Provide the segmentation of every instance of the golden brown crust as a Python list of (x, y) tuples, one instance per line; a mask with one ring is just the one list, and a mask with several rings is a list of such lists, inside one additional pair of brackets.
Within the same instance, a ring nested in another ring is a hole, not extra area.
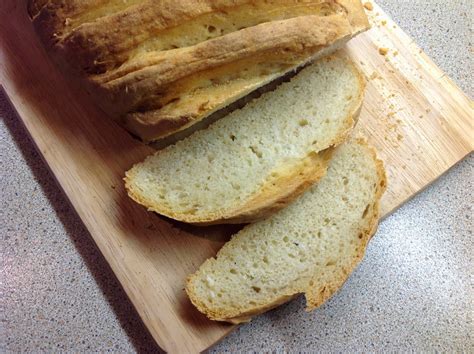
[(93, 21), (96, 17), (100, 15), (101, 11), (106, 5), (121, 2), (121, 5), (124, 6), (124, 2), (120, 0), (29, 0), (28, 5), (28, 9), (29, 15), (32, 20), (37, 32), (40, 36), (46, 46), (52, 50), (55, 45), (63, 35), (79, 24), (84, 21)]
[(350, 22), (353, 29), (353, 36), (358, 34), (369, 29), (370, 25), (367, 17), (360, 0), (337, 0), (341, 7), (344, 8), (347, 14), (349, 22)]
[[(305, 48), (299, 52), (284, 46), (284, 42), (279, 46), (275, 44), (272, 50), (266, 50), (261, 53), (247, 53), (251, 57), (220, 64), (216, 67), (208, 67), (197, 74), (184, 78), (184, 86), (191, 82), (190, 93), (172, 93), (173, 84), (166, 87), (169, 94), (163, 99), (172, 102), (157, 109), (151, 109), (144, 112), (127, 114), (124, 123), (128, 129), (146, 141), (156, 140), (156, 138), (162, 138), (189, 127), (209, 115), (248, 94), (258, 88), (280, 77), (311, 60), (316, 59), (321, 55), (329, 53), (322, 50), (308, 59), (308, 53), (313, 52), (318, 45), (314, 41), (314, 45)], [(336, 48), (342, 45), (348, 37), (337, 35), (338, 39), (330, 43)], [(199, 84), (192, 86), (193, 80), (209, 81), (211, 85)], [(228, 77), (225, 72), (234, 74), (226, 80), (219, 80), (220, 77)], [(299, 40), (289, 40), (286, 42), (296, 46)], [(151, 80), (151, 85), (158, 87), (159, 83), (155, 80)], [(222, 52), (231, 52), (232, 49), (223, 48)], [(295, 28), (298, 37), (302, 33)], [(291, 55), (287, 54), (287, 50), (295, 52)], [(132, 106), (137, 103), (128, 102)], [(153, 101), (158, 103), (161, 98)], [(313, 30), (317, 26), (310, 26)], [(283, 25), (279, 30), (284, 30)], [(325, 47), (322, 43), (319, 47)], [(144, 99), (140, 98), (142, 104)], [(218, 56), (217, 51), (213, 51)]]
[[(117, 104), (121, 104), (124, 110), (133, 110), (145, 99), (146, 93), (152, 93), (161, 92), (174, 82), (197, 73), (202, 76), (204, 72), (250, 57), (263, 56), (270, 60), (289, 53), (299, 53), (325, 46), (350, 35), (350, 26), (346, 19), (340, 16), (332, 16), (328, 18), (321, 18), (317, 16), (307, 16), (301, 19), (298, 18), (261, 24), (189, 47), (163, 52), (153, 52), (130, 61), (119, 68), (94, 78), (97, 83), (103, 86), (118, 100)], [(137, 92), (145, 94), (130, 95), (130, 92)]]
[[(125, 2), (121, 0), (56, 0), (44, 5), (44, 1), (30, 1), (30, 15), (34, 20), (35, 26), (40, 21), (39, 32), (49, 27), (54, 30), (50, 41), (63, 48), (65, 52), (75, 53), (73, 65), (91, 69), (90, 73), (100, 73), (120, 65), (144, 43), (151, 40), (158, 45), (155, 50), (168, 50), (173, 43), (163, 44), (168, 34), (178, 28), (184, 31), (194, 29), (193, 22), (213, 22), (229, 14), (225, 21), (237, 20), (236, 28), (221, 27), (220, 31), (206, 32), (204, 36), (193, 41), (191, 36), (185, 46), (190, 46), (219, 35), (228, 34), (227, 30), (236, 30), (260, 23), (309, 15), (325, 16), (338, 13), (347, 17), (355, 33), (368, 26), (359, 19), (364, 17), (363, 7), (354, 0), (326, 0), (300, 1), (274, 0), (270, 1), (256, 0), (202, 0), (198, 1), (180, 0), (163, 0), (158, 5), (156, 0), (137, 0)], [(178, 40), (173, 46), (183, 47), (183, 43)], [(35, 17), (40, 11), (43, 19)]]
[[(320, 306), (336, 292), (340, 289), (353, 270), (360, 262), (363, 258), (368, 243), (376, 231), (378, 223), (380, 210), (379, 206), (381, 198), (387, 186), (387, 180), (383, 162), (377, 158), (376, 150), (367, 143), (366, 139), (357, 137), (356, 142), (369, 150), (375, 163), (378, 177), (374, 201), (370, 208), (366, 218), (368, 220), (365, 226), (360, 232), (359, 236), (362, 241), (357, 249), (357, 253), (350, 265), (344, 269), (338, 278), (323, 284), (313, 283), (316, 285), (308, 287), (304, 292), (307, 303), (306, 311), (310, 311)], [(286, 294), (263, 305), (256, 305), (249, 309), (246, 305), (245, 310), (241, 309), (234, 309), (231, 311), (226, 311), (211, 309), (194, 294), (198, 293), (193, 290), (193, 278), (197, 276), (197, 273), (189, 276), (186, 283), (186, 291), (192, 303), (203, 313), (212, 320), (229, 322), (235, 324), (251, 321), (253, 316), (263, 313), (280, 305), (292, 299), (301, 293), (301, 289), (293, 288), (289, 288)], [(210, 258), (206, 262), (216, 262), (216, 258)]]
[[(155, 140), (187, 127), (255, 89), (314, 58), (321, 49), (340, 45), (352, 36), (368, 27), (364, 11), (358, 0), (315, 0), (311, 1), (261, 0), (163, 0), (157, 4), (156, 0), (52, 0), (29, 0), (29, 12), (36, 30), (59, 64), (78, 76), (88, 78), (87, 89), (91, 90), (98, 104), (127, 128), (145, 140)], [(208, 79), (212, 71), (233, 63), (228, 69), (239, 73), (262, 63), (269, 63), (269, 68), (262, 67), (259, 74), (232, 78), (218, 84)], [(220, 91), (227, 94), (214, 99)], [(276, 35), (276, 39), (268, 38), (273, 31)], [(245, 58), (253, 59), (244, 63), (239, 64)], [(298, 24), (291, 23), (296, 16)]]

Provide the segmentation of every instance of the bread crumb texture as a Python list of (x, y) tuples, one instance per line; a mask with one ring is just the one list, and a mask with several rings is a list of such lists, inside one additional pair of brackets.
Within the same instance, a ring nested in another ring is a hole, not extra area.
[(252, 316), (272, 308), (301, 293), (305, 294), (307, 301), (307, 309), (311, 310), (319, 306), (339, 289), (362, 258), (369, 239), (375, 231), (379, 214), (379, 201), (386, 185), (385, 173), (381, 161), (377, 159), (374, 151), (362, 139), (343, 144), (335, 153), (326, 176), (288, 207), (267, 219), (247, 226), (233, 237), (218, 253), (216, 258), (209, 259), (188, 279), (186, 290), (193, 304), (211, 319), (236, 323), (249, 320)]
[(325, 158), (320, 152), (344, 141), (351, 129), (361, 106), (364, 87), (363, 77), (352, 62), (339, 55), (325, 58), (304, 69), (289, 82), (281, 84), (275, 91), (267, 93), (212, 125), (208, 129), (197, 132), (186, 139), (157, 153), (131, 169), (126, 175), (126, 186), (130, 196), (138, 202), (159, 213), (185, 222), (198, 223), (238, 222), (252, 220), (254, 215), (260, 216), (261, 209), (269, 208), (268, 212), (281, 208), (293, 197), (309, 188), (316, 175), (323, 176), (325, 169)]

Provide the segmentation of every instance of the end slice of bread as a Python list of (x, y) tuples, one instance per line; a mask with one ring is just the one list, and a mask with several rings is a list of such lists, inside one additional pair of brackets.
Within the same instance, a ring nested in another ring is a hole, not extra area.
[(306, 296), (308, 311), (318, 307), (339, 289), (362, 258), (369, 240), (375, 232), (379, 216), (379, 202), (387, 184), (382, 162), (376, 158), (375, 151), (361, 139), (344, 144), (337, 149), (331, 162), (326, 176), (292, 204), (266, 220), (247, 226), (238, 233), (218, 252), (217, 257), (207, 260), (196, 273), (189, 277), (186, 290), (193, 304), (211, 319), (236, 323), (248, 321), (253, 316), (275, 307), (302, 293)]
[(143, 162), (136, 165), (126, 173), (125, 182), (130, 197), (151, 210), (177, 220), (197, 224), (238, 223), (254, 221), (281, 209), (324, 175), (330, 155), (330, 148), (344, 141), (352, 128), (361, 106), (364, 88), (363, 77), (354, 64), (340, 54), (325, 58), (304, 69), (290, 81), (265, 94), (207, 128), (149, 157)]

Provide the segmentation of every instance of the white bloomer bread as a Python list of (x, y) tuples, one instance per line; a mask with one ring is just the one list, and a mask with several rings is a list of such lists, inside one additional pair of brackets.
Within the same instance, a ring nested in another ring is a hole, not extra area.
[(165, 138), (185, 129), (272, 81), (342, 47), (349, 39), (370, 28), (361, 0), (96, 0), (28, 0), (28, 11), (35, 29), (54, 61), (68, 73), (70, 79), (81, 78), (80, 83), (102, 109), (130, 132), (148, 142)]
[(208, 260), (188, 279), (186, 290), (193, 304), (211, 319), (236, 323), (248, 321), (253, 316), (275, 307), (300, 294), (306, 294), (307, 309), (311, 310), (319, 306), (340, 288), (362, 258), (371, 235), (375, 232), (379, 216), (379, 201), (385, 189), (386, 179), (382, 162), (376, 158), (375, 151), (362, 140), (356, 140), (344, 144), (337, 149), (330, 164), (327, 175), (292, 204), (267, 219), (247, 226), (234, 236), (218, 253), (216, 257)]
[(234, 223), (250, 222), (269, 215), (285, 206), (325, 174), (332, 147), (344, 141), (352, 129), (361, 107), (364, 89), (363, 77), (354, 64), (340, 53), (320, 60), (304, 69), (289, 82), (283, 83), (273, 91), (265, 94), (207, 128), (149, 157), (143, 162), (136, 165), (126, 173), (125, 182), (130, 197), (150, 210), (177, 220), (197, 224)]

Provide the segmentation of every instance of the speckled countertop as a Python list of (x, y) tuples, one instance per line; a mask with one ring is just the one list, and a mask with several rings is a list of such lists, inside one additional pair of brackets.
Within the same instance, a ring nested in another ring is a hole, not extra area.
[[(296, 300), (241, 327), (212, 349), (216, 352), (231, 351), (336, 351), (457, 351), (474, 352), (474, 270), (473, 207), (474, 157), (470, 156), (382, 223), (376, 236), (370, 244), (365, 259), (340, 291), (322, 307), (310, 314), (304, 312), (302, 299)], [(0, 158), (1, 187), (0, 196), (1, 274), (0, 352), (72, 351), (79, 352), (149, 352), (158, 350), (85, 228), (60, 191), (4, 96), (0, 92)], [(381, 0), (377, 1), (457, 83), (468, 95), (473, 96), (473, 0)]]

